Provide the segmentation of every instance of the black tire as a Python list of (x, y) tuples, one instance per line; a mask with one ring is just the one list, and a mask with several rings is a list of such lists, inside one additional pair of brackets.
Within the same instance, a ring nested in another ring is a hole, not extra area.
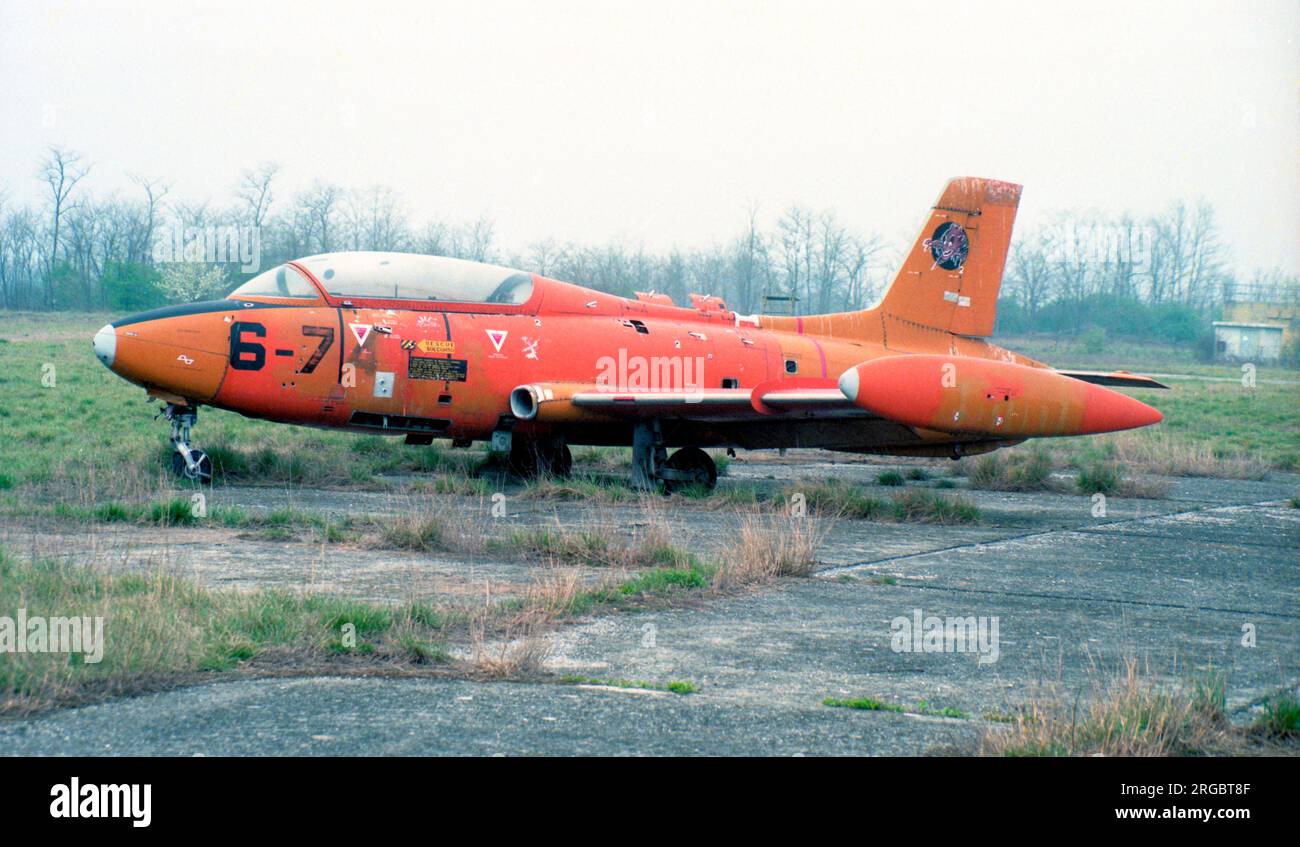
[(513, 441), (507, 461), (507, 468), (510, 473), (523, 479), (532, 479), (539, 475), (541, 465), (535, 444), (527, 442)]
[(712, 459), (704, 450), (694, 447), (687, 447), (678, 450), (670, 456), (664, 464), (665, 468), (680, 472), (693, 473), (694, 479), (688, 480), (664, 480), (665, 491), (670, 493), (695, 485), (700, 485), (711, 491), (716, 487), (717, 477), (717, 467)]
[(179, 452), (173, 452), (172, 457), (172, 470), (174, 475), (183, 480), (194, 482), (202, 485), (212, 483), (212, 459), (203, 450), (192, 450), (191, 454), (197, 463), (197, 475), (191, 473), (184, 459)]
[(510, 472), (524, 479), (532, 479), (544, 474), (562, 478), (568, 477), (572, 468), (572, 455), (566, 444), (553, 445), (533, 442), (518, 442), (512, 446), (508, 462)]
[(571, 474), (573, 460), (571, 452), (567, 445), (561, 444), (555, 449), (550, 451), (550, 473), (555, 476), (561, 478), (566, 478)]

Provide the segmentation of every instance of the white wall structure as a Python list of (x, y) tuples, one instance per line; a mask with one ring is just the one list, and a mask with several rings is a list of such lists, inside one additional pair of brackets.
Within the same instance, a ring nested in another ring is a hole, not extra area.
[(1215, 321), (1214, 326), (1216, 349), (1216, 358), (1231, 360), (1254, 361), (1275, 361), (1280, 359), (1284, 327), (1276, 325)]

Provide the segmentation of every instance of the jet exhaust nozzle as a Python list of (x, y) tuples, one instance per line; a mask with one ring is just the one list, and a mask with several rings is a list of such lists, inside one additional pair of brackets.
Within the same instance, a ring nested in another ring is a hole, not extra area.
[(526, 385), (517, 387), (510, 393), (509, 402), (511, 412), (518, 420), (530, 421), (536, 417), (541, 401), (536, 388)]

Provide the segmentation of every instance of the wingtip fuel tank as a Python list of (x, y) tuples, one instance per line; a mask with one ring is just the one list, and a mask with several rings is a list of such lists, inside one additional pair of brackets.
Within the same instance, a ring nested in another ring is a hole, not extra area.
[(1043, 368), (990, 359), (930, 354), (907, 354), (874, 359), (852, 367), (840, 377), (839, 387), (848, 399), (877, 416), (915, 427), (945, 432), (1013, 437), (1044, 437), (1094, 434), (1149, 426), (1163, 420), (1160, 412), (1135, 398)]

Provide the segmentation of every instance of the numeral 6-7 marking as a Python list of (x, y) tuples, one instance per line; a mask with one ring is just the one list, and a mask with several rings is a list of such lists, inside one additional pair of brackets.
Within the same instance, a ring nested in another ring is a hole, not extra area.
[(321, 338), (320, 344), (303, 366), (300, 372), (304, 374), (312, 374), (316, 368), (333, 344), (335, 336), (335, 331), (333, 327), (311, 326), (303, 326), (301, 330), (304, 336)]

